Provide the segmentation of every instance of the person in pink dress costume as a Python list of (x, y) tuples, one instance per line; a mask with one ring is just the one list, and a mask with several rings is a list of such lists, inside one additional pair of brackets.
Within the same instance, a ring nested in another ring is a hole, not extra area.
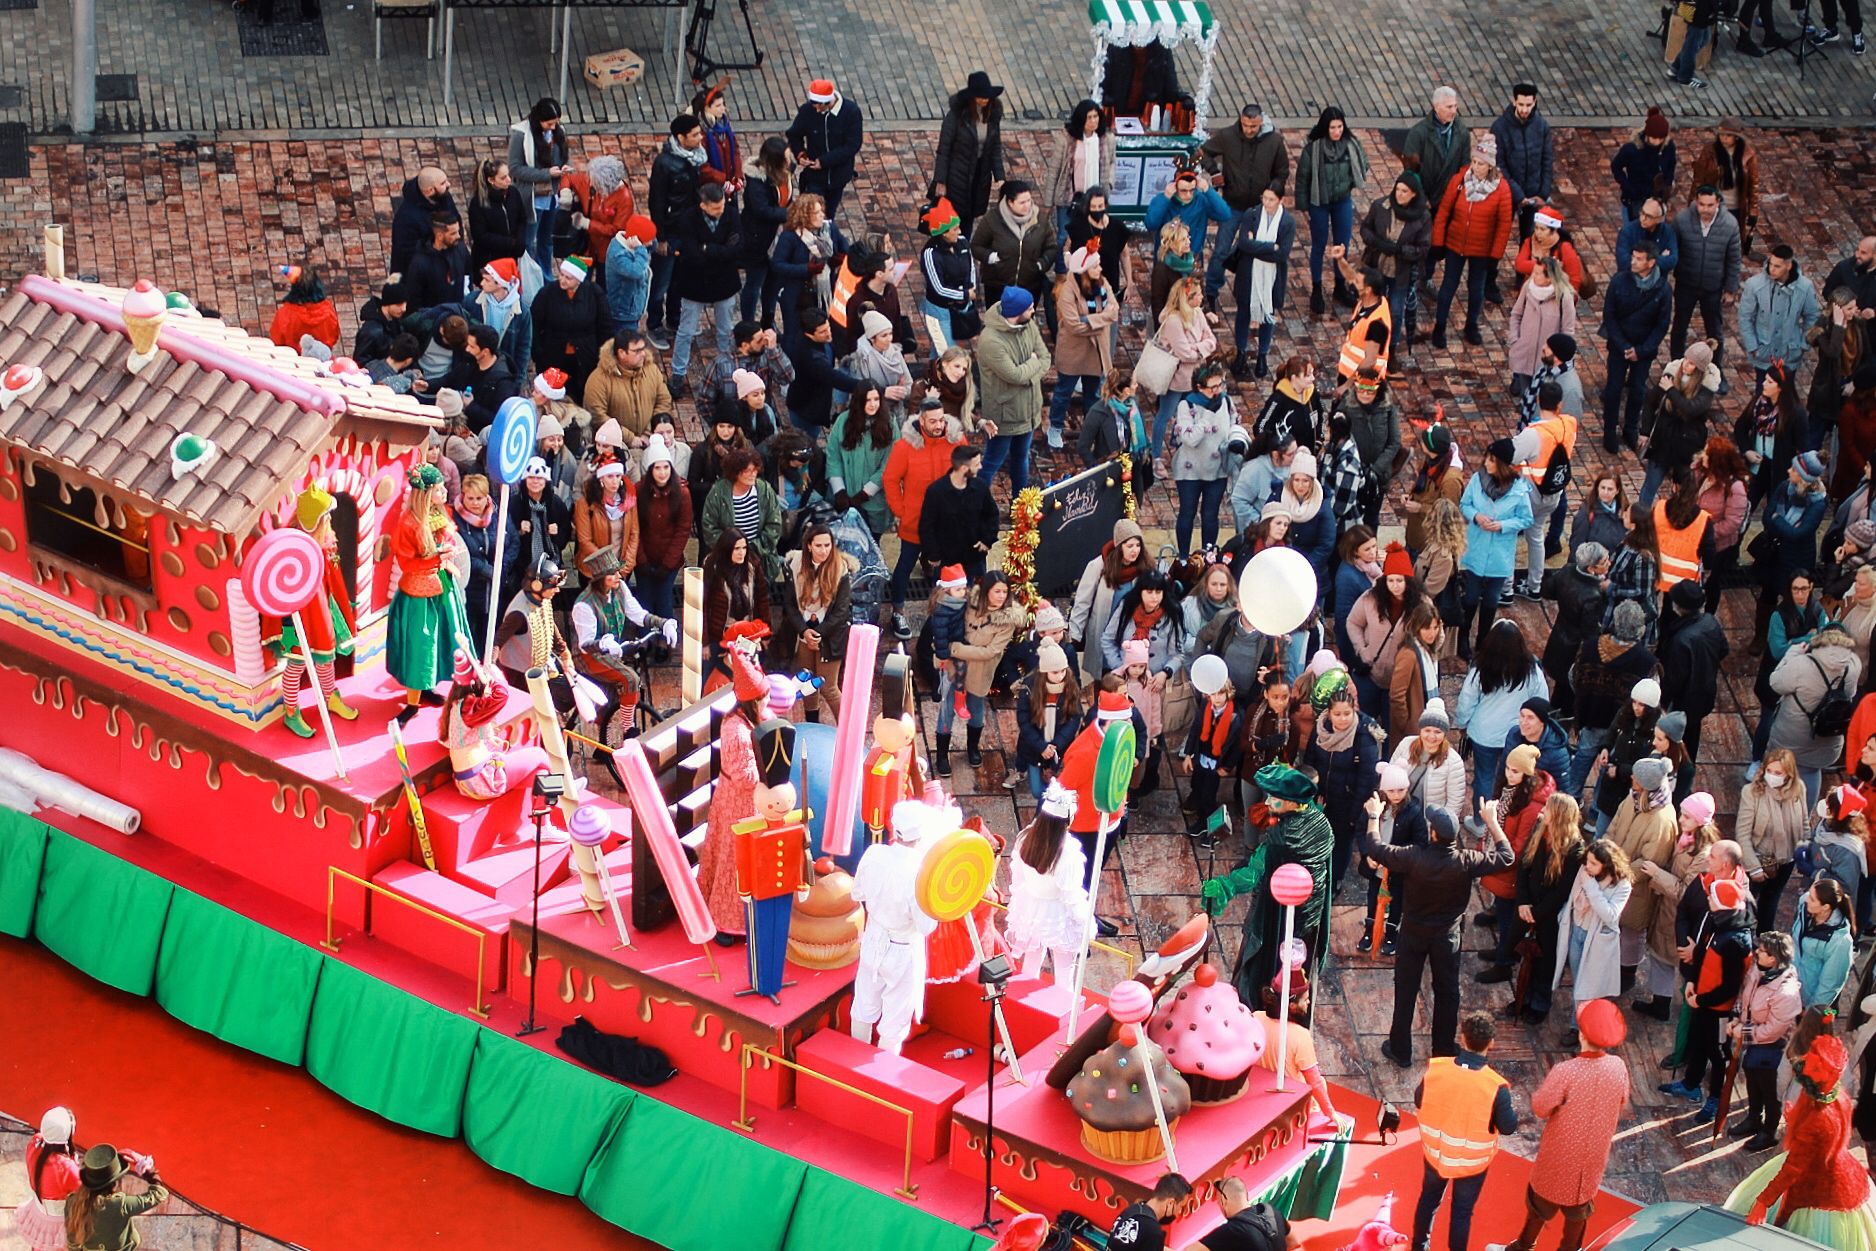
[(760, 780), (754, 741), (754, 729), (770, 716), (770, 682), (751, 655), (738, 649), (730, 651), (736, 706), (724, 716), (719, 730), (717, 771), (699, 863), (699, 885), (718, 930), (718, 944), (728, 946), (746, 934), (745, 908), (737, 889), (733, 825), (757, 814), (756, 788)]
[(1629, 1099), (1630, 1085), (1627, 1061), (1615, 1052), (1625, 1040), (1626, 1028), (1620, 1009), (1609, 999), (1586, 1001), (1576, 1012), (1581, 1053), (1553, 1067), (1530, 1100), (1533, 1114), (1546, 1122), (1526, 1195), (1527, 1219), (1515, 1242), (1489, 1245), (1485, 1251), (1532, 1251), (1544, 1226), (1560, 1213), (1565, 1219), (1559, 1251), (1579, 1251), (1607, 1165), (1612, 1140)]
[(64, 1207), (66, 1198), (80, 1187), (81, 1154), (72, 1141), (76, 1123), (69, 1108), (55, 1107), (43, 1116), (40, 1129), (27, 1146), (24, 1160), (31, 1196), (13, 1210), (13, 1224), (23, 1243), (34, 1251), (65, 1251)]

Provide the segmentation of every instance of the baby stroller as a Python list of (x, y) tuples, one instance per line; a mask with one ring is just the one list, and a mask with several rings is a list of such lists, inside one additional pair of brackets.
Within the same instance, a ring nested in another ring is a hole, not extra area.
[(889, 583), (890, 573), (880, 548), (865, 519), (858, 509), (850, 509), (827, 521), (839, 550), (855, 559), (859, 567), (850, 579), (851, 618), (854, 623), (875, 625)]

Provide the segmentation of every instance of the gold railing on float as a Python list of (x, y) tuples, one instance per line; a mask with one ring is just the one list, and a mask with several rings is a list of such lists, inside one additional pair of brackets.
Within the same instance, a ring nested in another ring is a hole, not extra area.
[(744, 1133), (753, 1133), (754, 1119), (748, 1108), (748, 1081), (752, 1058), (759, 1055), (765, 1060), (826, 1083), (838, 1089), (905, 1116), (905, 1133), (902, 1187), (892, 1192), (910, 1200), (917, 1201), (918, 1189), (911, 1178), (915, 1117), (910, 1109), (768, 1051), (752, 1043), (743, 1043), (740, 1057), (739, 1118), (731, 1124)]
[[(1120, 957), (1126, 964), (1126, 974), (1124, 980), (1131, 979), (1140, 959), (1126, 950), (1107, 944), (1095, 939), (1090, 942), (1091, 949), (1101, 950)], [(1008, 905), (994, 901), (991, 902), (992, 907), (1000, 911), (1008, 912)]]
[(359, 877), (336, 866), (329, 865), (326, 898), (326, 937), (320, 946), (333, 953), (339, 952), (341, 940), (334, 938), (333, 920), (336, 880), (341, 877), (373, 894), (385, 897), (470, 935), (477, 940), (477, 959), (469, 1011), (479, 1019), (488, 1020), (490, 1016), (489, 1006), (482, 1002), (486, 964), (487, 933), (456, 918), (440, 912), (378, 884)]

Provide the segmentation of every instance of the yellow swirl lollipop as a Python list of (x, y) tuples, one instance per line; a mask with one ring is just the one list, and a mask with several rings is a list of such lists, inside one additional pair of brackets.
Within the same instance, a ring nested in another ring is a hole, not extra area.
[(970, 830), (959, 829), (938, 839), (924, 856), (916, 881), (916, 901), (921, 910), (940, 922), (956, 921), (970, 913), (982, 899), (994, 876), (995, 852), (990, 842), (982, 835)]

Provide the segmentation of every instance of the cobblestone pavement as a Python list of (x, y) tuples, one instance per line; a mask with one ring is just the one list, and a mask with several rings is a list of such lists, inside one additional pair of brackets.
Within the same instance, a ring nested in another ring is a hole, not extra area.
[[(0, 274), (36, 268), (39, 223), (65, 222), (75, 270), (118, 283), (152, 276), (255, 330), (263, 329), (279, 293), (269, 276), (275, 266), (311, 246), (350, 331), (354, 309), (381, 277), (394, 188), (419, 161), (439, 161), (462, 183), (487, 140), (365, 141), (347, 146), (283, 142), (35, 147), (29, 179), (0, 185)], [(1764, 198), (1761, 244), (1791, 242), (1808, 271), (1821, 274), (1867, 228), (1845, 189), (1868, 187), (1876, 157), (1857, 131), (1756, 131)], [(1754, 1162), (1730, 1142), (1716, 1152), (1687, 1123), (1687, 1105), (1668, 1107), (1654, 1091), (1658, 1060), (1671, 1045), (1668, 1027), (1638, 1019), (1628, 1049), (1638, 1093), (1613, 1160), (1610, 1185), (1638, 1199), (1721, 1199)], [(1130, 834), (1102, 878), (1101, 912), (1126, 919), (1122, 945), (1150, 949), (1193, 913), (1200, 877), (1232, 867), (1227, 853), (1201, 859), (1178, 831), (1176, 779), (1140, 804)], [(1393, 995), (1386, 963), (1353, 955), (1359, 911), (1340, 909), (1317, 1021), (1324, 1068), (1336, 1081), (1392, 1100), (1410, 1099), (1415, 1075), (1382, 1062), (1378, 1052)], [(1514, 428), (1503, 361), (1506, 311), (1492, 308), (1484, 319), (1485, 346), (1438, 352), (1420, 345), (1396, 376), (1405, 411), (1421, 415), (1442, 402), (1472, 464), (1487, 441)], [(1740, 770), (1747, 758), (1753, 660), (1745, 653), (1751, 607), (1746, 591), (1728, 591), (1721, 610), (1735, 648), (1725, 665), (1719, 708), (1705, 728), (1699, 785), (1717, 795), (1722, 815), (1736, 810)], [(1558, 136), (1561, 197), (1590, 270), (1605, 283), (1612, 272), (1617, 212), (1605, 165), (1622, 134), (1568, 129)], [(932, 139), (929, 131), (888, 135), (868, 147), (846, 224), (891, 228), (909, 251), (910, 225)], [(1015, 740), (1007, 709), (985, 736), (986, 763), (972, 771), (959, 755), (953, 783), (965, 805), (1007, 833), (1029, 818), (1029, 799), (1000, 789), (1004, 748)], [(1304, 351), (1330, 361), (1341, 336), (1338, 324), (1308, 319), (1305, 253), (1300, 242), (1274, 356)], [(1494, 1058), (1523, 1092), (1559, 1057), (1558, 1027), (1505, 1026)], [(603, 150), (622, 151), (641, 190), (650, 139), (584, 138), (580, 160)], [(1590, 395), (1600, 391), (1602, 370), (1593, 309), (1583, 310), (1581, 363)], [(1141, 501), (1153, 543), (1167, 532), (1173, 514), (1163, 487)], [(1604, 466), (1593, 416), (1579, 445), (1578, 484)], [(1382, 188), (1398, 167), (1378, 132), (1364, 132), (1377, 169), (1370, 190)], [(1473, 984), (1469, 959), (1464, 984), (1467, 1005), (1501, 1004), (1507, 989)], [(1734, 371), (1732, 396), (1718, 404), (1728, 429), (1750, 389), (1750, 375)], [(1518, 602), (1509, 614), (1535, 635), (1544, 630), (1549, 606)], [(1040, 136), (1023, 135), (1011, 157), (1013, 172), (1046, 156)], [(1236, 950), (1237, 912), (1219, 926), (1223, 960)], [(1626, 455), (1617, 466), (1638, 487), (1640, 467)], [(1683, 132), (1683, 152), (1710, 138), (1706, 132)], [(1254, 411), (1263, 396), (1247, 386), (1238, 398)], [(1138, 331), (1123, 335), (1123, 356), (1138, 350)], [(1528, 1131), (1513, 1145), (1528, 1154), (1536, 1140)], [(1468, 927), (1467, 946), (1478, 947), (1480, 932)]]
[[(1659, 45), (1647, 36), (1658, 20), (1655, 0), (1476, 1), (1465, 5), (1323, 5), (1304, 0), (1273, 0), (1253, 6), (1221, 2), (1213, 112), (1228, 118), (1244, 100), (1260, 100), (1277, 118), (1303, 119), (1336, 102), (1355, 120), (1387, 125), (1418, 117), (1434, 80), (1459, 84), (1467, 111), (1494, 115), (1514, 80), (1538, 83), (1551, 116), (1592, 124), (1627, 120), (1649, 102), (1708, 119), (1734, 114), (1768, 122), (1862, 123), (1870, 117), (1871, 66), (1840, 45), (1800, 69), (1785, 55), (1750, 61), (1723, 41), (1706, 92), (1667, 84)], [(136, 79), (107, 84), (120, 98), (99, 103), (100, 133), (212, 136), (236, 131), (466, 133), (511, 122), (558, 79), (558, 58), (549, 51), (552, 20), (545, 10), (463, 10), (455, 21), (455, 104), (443, 109), (441, 30), (435, 60), (424, 59), (426, 22), (383, 22), (384, 60), (375, 60), (372, 0), (325, 0), (323, 19), (294, 24), (295, 0), (281, 0), (275, 32), (239, 29), (254, 21), (219, 0), (99, 0), (99, 72)], [(1091, 47), (1082, 0), (949, 0), (860, 4), (841, 0), (750, 0), (762, 67), (736, 72), (732, 94), (736, 117), (769, 121), (791, 118), (808, 80), (831, 72), (877, 121), (932, 122), (974, 67), (1007, 84), (1014, 122), (1051, 127), (1088, 89)], [(660, 129), (691, 85), (670, 55), (689, 10), (593, 6), (573, 9), (568, 117), (577, 126)], [(14, 0), (0, 7), (0, 122), (22, 122), (37, 136), (67, 125), (71, 6), (51, 0)], [(648, 62), (644, 80), (606, 93), (579, 78), (585, 55), (622, 47), (636, 48)], [(723, 62), (749, 58), (732, 0), (722, 0), (710, 52)], [(326, 55), (247, 55), (269, 37), (292, 52), (322, 47)], [(1197, 53), (1181, 50), (1181, 75), (1196, 85)]]

